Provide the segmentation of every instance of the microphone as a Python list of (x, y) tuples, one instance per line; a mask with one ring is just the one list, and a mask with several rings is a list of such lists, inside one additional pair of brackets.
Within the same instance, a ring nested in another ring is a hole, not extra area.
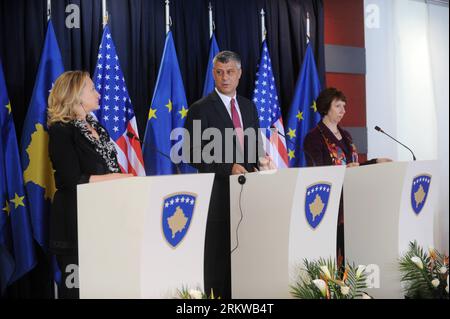
[[(169, 155), (166, 154), (162, 152), (152, 145), (147, 144), (146, 146), (148, 147), (159, 154), (168, 159), (174, 164), (176, 168), (177, 174), (181, 174), (181, 170), (179, 166), (179, 164), (173, 162)], [(140, 139), (133, 133), (128, 131), (126, 133), (127, 137), (133, 140), (133, 139), (141, 143)]]
[(379, 126), (375, 126), (374, 128), (375, 130), (384, 134), (404, 147), (410, 151), (413, 157), (413, 160), (416, 161), (416, 158), (412, 150), (404, 144), (399, 141), (393, 137), (382, 130)]
[(313, 165), (313, 167), (317, 166), (317, 165), (312, 156), (305, 150), (300, 150), (300, 146), (295, 144), (295, 143), (291, 141), (283, 134), (276, 129), (276, 131), (280, 136), (284, 137), (286, 141), (290, 143), (291, 145), (295, 147), (295, 151), (299, 150), (304, 153), (311, 161)]
[(139, 142), (140, 143), (141, 143), (140, 139), (133, 133), (128, 131), (126, 133), (127, 137), (133, 140), (133, 139)]

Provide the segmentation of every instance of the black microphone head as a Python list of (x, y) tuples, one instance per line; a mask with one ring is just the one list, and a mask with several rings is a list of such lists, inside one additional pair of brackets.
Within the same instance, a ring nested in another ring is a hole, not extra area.
[(375, 126), (374, 128), (376, 131), (383, 132), (383, 131), (379, 126)]
[(242, 185), (246, 183), (246, 177), (244, 175), (240, 175), (238, 178), (238, 180), (239, 184), (240, 184)]
[(140, 142), (140, 139), (134, 134), (132, 132), (126, 131), (126, 133), (127, 137), (133, 140), (133, 139), (139, 142)]

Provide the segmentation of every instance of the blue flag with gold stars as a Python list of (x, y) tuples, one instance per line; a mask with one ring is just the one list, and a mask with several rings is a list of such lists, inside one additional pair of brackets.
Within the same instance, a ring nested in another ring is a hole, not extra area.
[(303, 167), (307, 165), (305, 155), (303, 151), (303, 142), (306, 135), (309, 131), (315, 127), (320, 120), (320, 116), (316, 107), (316, 100), (321, 91), (320, 81), (311, 45), (310, 43), (306, 50), (306, 54), (304, 59), (299, 78), (297, 82), (293, 100), (289, 112), (286, 137), (288, 140), (288, 154), (290, 167)]
[(214, 33), (212, 34), (209, 55), (208, 64), (204, 85), (203, 92), (202, 96), (206, 96), (210, 94), (214, 89), (215, 85), (213, 75), (213, 61), (215, 56), (219, 53), (219, 49)]
[(39, 244), (46, 252), (48, 247), (48, 221), (50, 208), (50, 204), (56, 191), (52, 165), (48, 153), (48, 142), (49, 138), (47, 124), (47, 102), (49, 94), (54, 82), (64, 70), (62, 59), (53, 26), (50, 20), (48, 27), (43, 50), (41, 57), (36, 80), (31, 100), (25, 120), (24, 125), (21, 142), (21, 158), (26, 190), (28, 196), (29, 208), (33, 230), (33, 236)]
[(33, 243), (32, 230), (29, 217), (27, 200), (23, 183), (23, 179), (16, 134), (12, 115), (11, 106), (7, 93), (2, 66), (0, 61), (0, 136), (1, 140), (0, 147), (0, 254), (0, 296), (4, 293), (6, 287), (13, 282), (21, 277), (33, 268), (36, 263), (36, 258)]
[[(143, 146), (143, 152), (146, 174), (149, 175), (164, 175), (177, 173), (178, 169), (183, 172), (194, 172), (193, 169), (181, 163), (175, 164), (172, 160), (171, 152), (177, 149), (181, 152), (183, 134), (175, 134), (175, 138), (171, 139), (171, 131), (178, 128), (183, 128), (188, 111), (188, 107), (184, 87), (172, 35), (170, 31), (166, 37), (165, 45), (155, 90), (149, 111)], [(181, 162), (181, 154), (179, 157)], [(180, 146), (178, 149), (176, 145)]]

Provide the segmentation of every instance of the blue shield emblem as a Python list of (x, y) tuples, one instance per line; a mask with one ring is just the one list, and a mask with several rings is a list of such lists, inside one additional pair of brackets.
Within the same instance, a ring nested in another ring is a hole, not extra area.
[(419, 215), (421, 211), (425, 204), (428, 194), (431, 182), (431, 175), (424, 174), (418, 176), (413, 179), (411, 191), (411, 204), (414, 211), (416, 215)]
[(177, 194), (172, 194), (164, 198), (162, 214), (162, 227), (165, 239), (174, 248), (181, 242), (187, 233), (194, 213), (197, 195), (190, 193), (175, 193)]
[(306, 218), (310, 226), (314, 229), (320, 224), (326, 212), (330, 195), (331, 188), (331, 184), (327, 183), (318, 183), (314, 184), (307, 188), (306, 192), (305, 205), (305, 212)]

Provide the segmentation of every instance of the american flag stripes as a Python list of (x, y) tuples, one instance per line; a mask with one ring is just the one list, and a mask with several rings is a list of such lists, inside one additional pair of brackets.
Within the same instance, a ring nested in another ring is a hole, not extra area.
[(115, 144), (118, 155), (118, 161), (123, 173), (131, 173), (137, 176), (145, 176), (145, 171), (141, 147), (137, 128), (136, 119), (126, 85), (114, 44), (108, 26), (105, 26), (103, 35), (99, 51), (95, 74), (93, 79), (97, 90), (101, 96), (100, 103), (100, 109), (94, 113), (99, 121), (107, 130)]
[(281, 111), (279, 103), (271, 61), (266, 41), (263, 41), (262, 48), (261, 58), (256, 78), (253, 100), (257, 108), (261, 128), (274, 128), (283, 135), (281, 135), (273, 131), (266, 131), (264, 143), (266, 154), (272, 157), (275, 163), (278, 168), (288, 168), (288, 159)]

